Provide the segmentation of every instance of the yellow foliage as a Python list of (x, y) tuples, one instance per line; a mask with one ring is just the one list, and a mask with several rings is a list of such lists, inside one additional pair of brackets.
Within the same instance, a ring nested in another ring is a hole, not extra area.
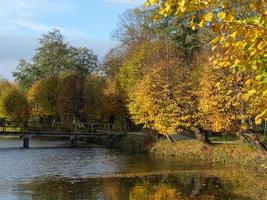
[(38, 98), (38, 94), (40, 90), (42, 83), (42, 81), (40, 80), (32, 84), (27, 93), (27, 101), (29, 102), (30, 108), (30, 112), (32, 117), (36, 117), (44, 115), (42, 107), (39, 105)]
[[(173, 62), (166, 63), (166, 61), (162, 61), (153, 66), (146, 74), (141, 81), (135, 84), (135, 85), (130, 92), (128, 108), (133, 120), (138, 124), (144, 124), (145, 127), (151, 128), (163, 134), (172, 134), (176, 133), (178, 128), (189, 128), (193, 122), (194, 104), (192, 96), (192, 89), (188, 77), (190, 77), (190, 71), (182, 66), (181, 63)], [(175, 79), (169, 79), (168, 77), (169, 72)]]
[[(173, 14), (180, 16), (191, 14), (193, 19), (199, 16), (200, 24), (190, 23), (193, 30), (197, 28), (205, 26), (206, 24), (210, 27), (216, 27), (215, 29), (211, 28), (211, 31), (214, 31), (214, 38), (211, 43), (212, 50), (220, 50), (221, 53), (212, 58), (214, 67), (225, 67), (237, 69), (242, 72), (246, 71), (247, 74), (262, 75), (266, 77), (267, 43), (266, 37), (267, 33), (266, 25), (267, 21), (266, 12), (267, 2), (260, 0), (251, 1), (235, 0), (237, 1), (227, 0), (218, 1), (216, 0), (205, 0), (201, 1), (197, 0), (146, 0), (146, 6), (157, 7), (159, 15), (166, 16)], [(258, 111), (260, 113), (267, 108), (267, 104), (260, 103), (263, 107)], [(266, 78), (259, 80), (261, 84), (266, 85)], [(260, 90), (252, 96), (257, 94), (261, 96), (264, 90)]]
[(244, 93), (243, 88), (238, 86), (237, 79), (238, 74), (234, 75), (227, 69), (217, 69), (207, 62), (202, 62), (204, 63), (200, 63), (199, 76), (199, 87), (196, 93), (198, 97), (198, 102), (199, 118), (198, 122), (203, 128), (207, 130), (211, 130), (215, 132), (227, 132), (239, 130), (240, 114), (241, 108), (241, 104), (239, 100), (239, 96)]

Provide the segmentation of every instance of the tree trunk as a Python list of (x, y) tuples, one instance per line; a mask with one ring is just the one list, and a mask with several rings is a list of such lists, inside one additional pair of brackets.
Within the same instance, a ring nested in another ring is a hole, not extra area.
[(174, 141), (172, 137), (167, 134), (165, 134), (166, 138), (171, 142), (174, 143)]
[(267, 154), (267, 147), (265, 143), (261, 141), (256, 133), (250, 132), (243, 132), (241, 131), (237, 133), (238, 137), (243, 141), (247, 142), (251, 144), (260, 152), (264, 154)]
[(196, 137), (198, 141), (203, 142), (205, 144), (210, 145), (213, 143), (209, 140), (208, 136), (208, 132), (203, 130), (202, 129), (193, 127), (192, 129), (191, 127), (191, 129), (195, 135), (195, 137)]

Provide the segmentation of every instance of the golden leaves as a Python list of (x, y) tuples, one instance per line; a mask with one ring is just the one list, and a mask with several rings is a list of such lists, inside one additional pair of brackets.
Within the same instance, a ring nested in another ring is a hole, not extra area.
[(265, 115), (266, 117), (267, 111), (267, 109), (264, 109), (261, 113), (256, 116), (255, 121), (256, 124), (260, 124), (262, 121), (262, 119)]
[(227, 15), (223, 12), (218, 12), (217, 16), (220, 20), (224, 20), (226, 16)]
[(213, 14), (210, 12), (207, 13), (203, 15), (203, 19), (205, 22), (209, 22), (212, 21), (213, 17)]

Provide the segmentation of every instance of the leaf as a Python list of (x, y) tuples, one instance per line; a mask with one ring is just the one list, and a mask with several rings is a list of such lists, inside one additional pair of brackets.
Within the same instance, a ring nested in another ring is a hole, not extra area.
[(248, 91), (248, 95), (250, 96), (256, 93), (256, 91), (257, 90), (253, 89)]
[(266, 109), (258, 115), (256, 116), (255, 121), (256, 124), (260, 124), (261, 123), (263, 118), (265, 115), (267, 111)]
[(203, 19), (208, 22), (212, 21), (213, 17), (212, 13), (210, 11), (208, 14), (207, 12), (204, 16), (203, 14)]
[(219, 12), (217, 15), (220, 20), (221, 20), (225, 19), (226, 15), (224, 12)]
[(257, 78), (254, 78), (258, 81), (259, 81), (263, 80), (261, 79), (264, 78), (264, 75), (262, 74), (255, 77)]
[(211, 44), (216, 43), (220, 41), (220, 37), (218, 36), (214, 38), (210, 43)]
[(235, 31), (229, 35), (231, 38), (235, 39), (237, 34), (237, 31)]

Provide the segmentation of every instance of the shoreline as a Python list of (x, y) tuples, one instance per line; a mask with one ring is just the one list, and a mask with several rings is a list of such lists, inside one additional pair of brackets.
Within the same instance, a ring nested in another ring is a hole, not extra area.
[(213, 146), (208, 146), (198, 141), (194, 140), (176, 141), (173, 144), (166, 140), (161, 140), (156, 142), (150, 147), (149, 152), (151, 154), (157, 156), (171, 157), (175, 159), (190, 159), (202, 161), (209, 161), (213, 163), (224, 164), (226, 165), (237, 166), (244, 168), (263, 171), (267, 174), (267, 156), (259, 153), (253, 147), (248, 144), (241, 143), (229, 144), (217, 144)]

